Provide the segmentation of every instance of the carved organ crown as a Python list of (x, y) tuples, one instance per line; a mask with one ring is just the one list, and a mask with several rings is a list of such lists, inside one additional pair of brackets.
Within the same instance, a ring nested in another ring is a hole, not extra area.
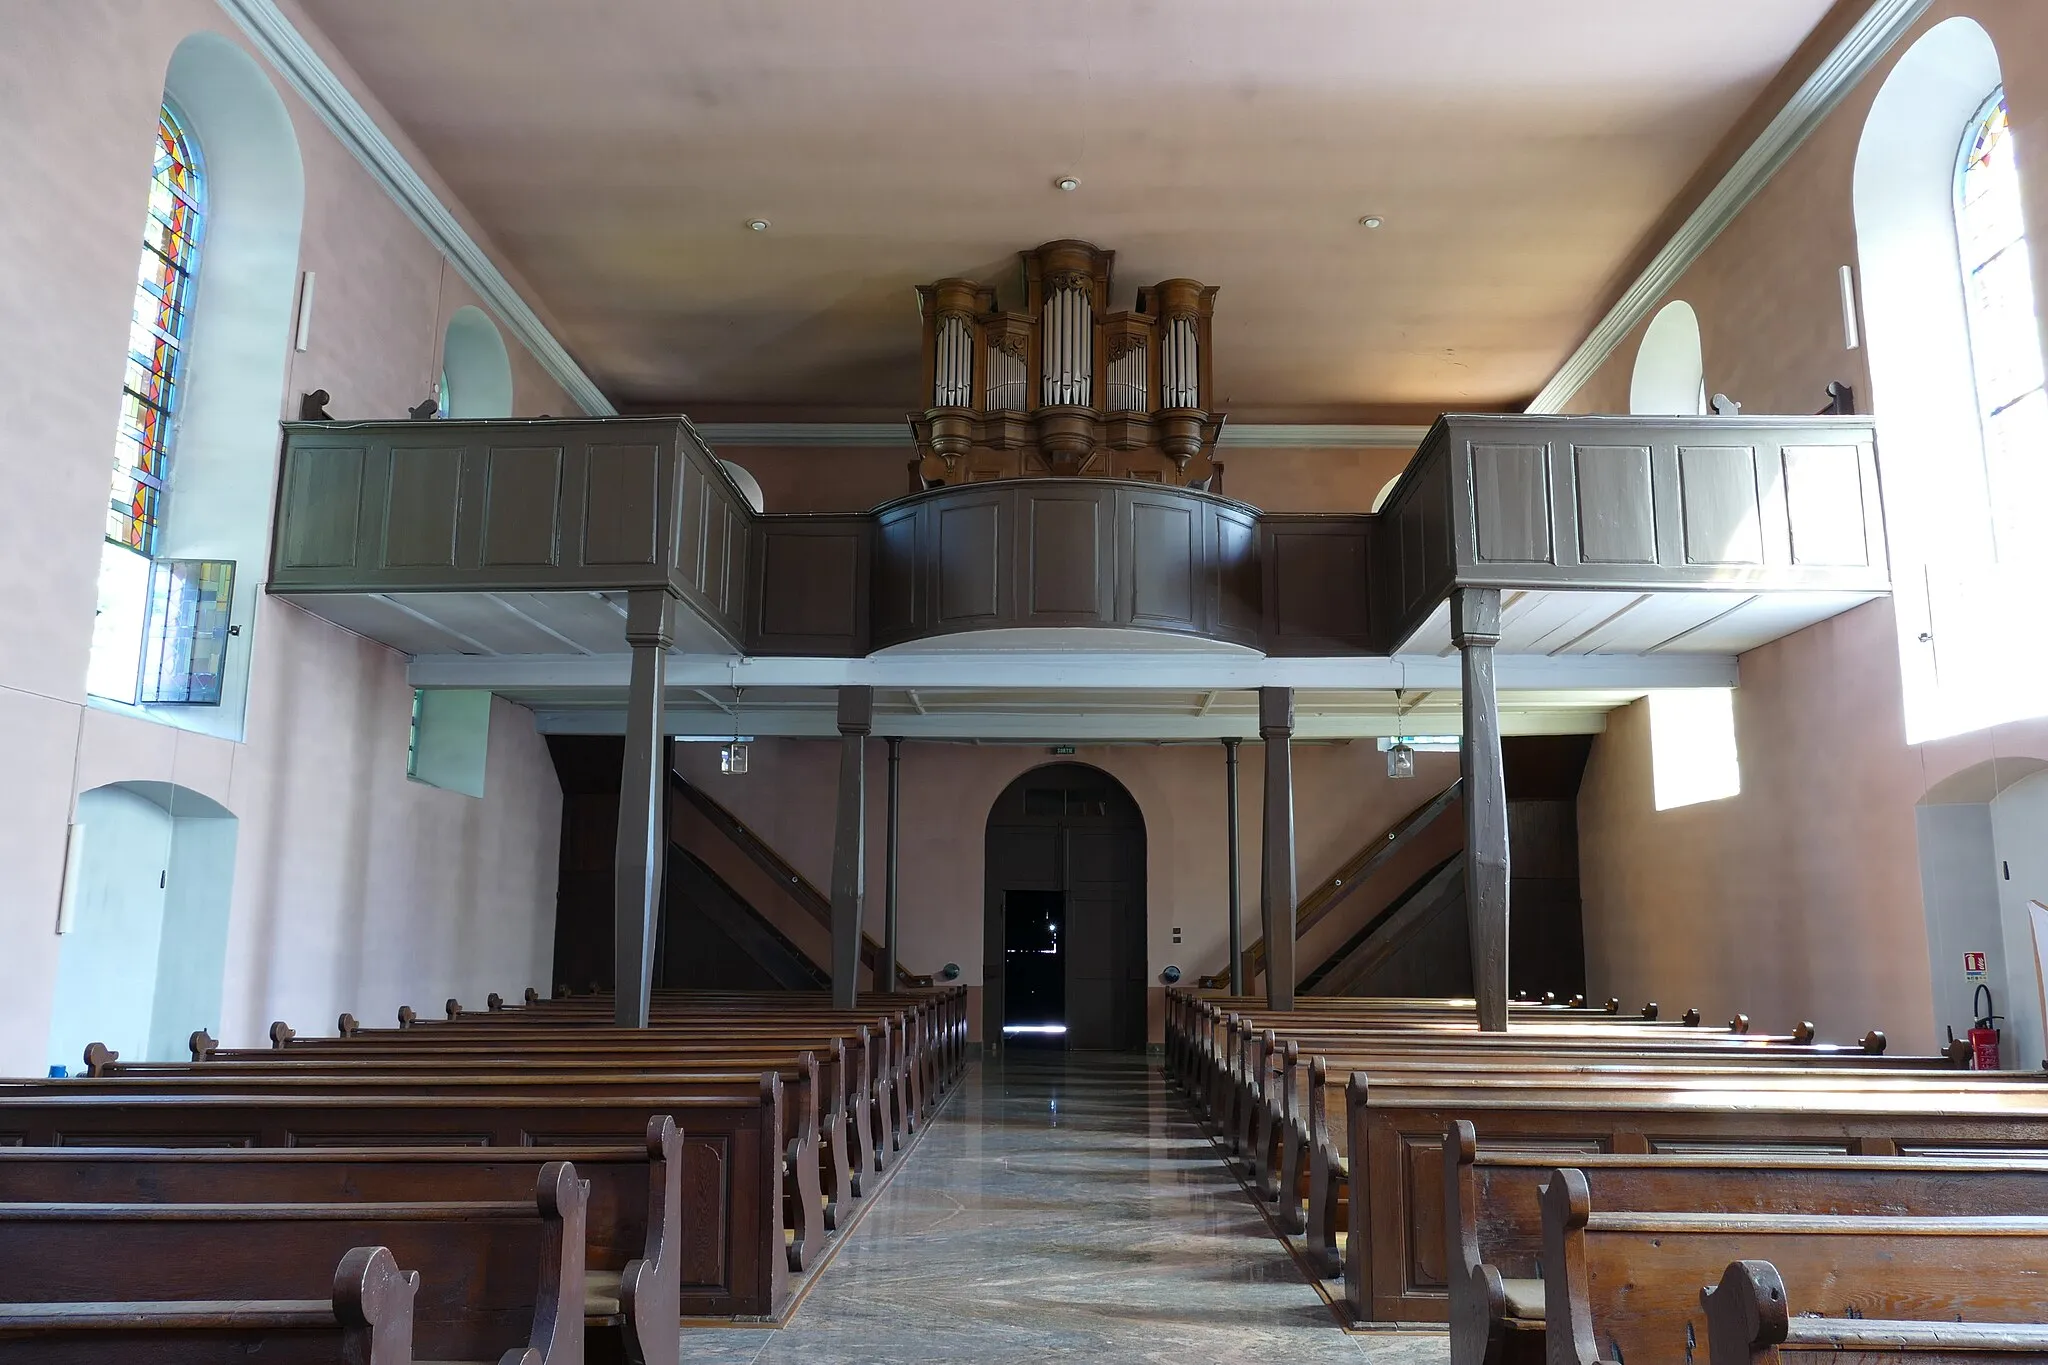
[(1216, 287), (1176, 278), (1138, 291), (1135, 309), (1114, 313), (1108, 309), (1114, 253), (1066, 239), (1021, 254), (1025, 304), (1021, 312), (999, 311), (994, 290), (973, 281), (949, 278), (920, 288), (927, 410), (909, 416), (920, 452), (916, 474), (921, 487), (1014, 477), (1085, 474), (1208, 487), (1216, 470), (1211, 457), (1224, 417), (1211, 409), (1210, 324)]

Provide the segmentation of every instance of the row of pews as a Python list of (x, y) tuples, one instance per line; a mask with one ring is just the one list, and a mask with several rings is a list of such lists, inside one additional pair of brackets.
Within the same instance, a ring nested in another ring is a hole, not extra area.
[(1314, 1271), (1339, 1285), (1354, 1324), (1449, 1323), (1453, 1365), (1738, 1362), (1856, 1356), (1866, 1361), (2048, 1358), (2048, 1119), (2048, 1078), (2041, 1073), (1966, 1071), (1967, 1049), (1917, 1057), (1891, 1053), (1878, 1032), (1848, 1046), (1819, 1042), (1810, 1022), (1782, 1035), (1754, 1031), (1746, 1015), (1709, 1027), (1693, 1012), (1665, 1021), (1654, 1004), (1628, 1017), (1616, 1002), (1516, 1003), (1507, 1033), (1478, 1033), (1469, 1000), (1303, 999), (1289, 1013), (1211, 992), (1173, 991), (1167, 1005), (1166, 1068), (1284, 1233), (1297, 1234)]
[(964, 989), (867, 997), (851, 1012), (809, 993), (657, 993), (650, 1029), (616, 1029), (609, 997), (491, 999), (480, 1011), (449, 1001), (440, 1020), (401, 1008), (396, 1028), (370, 1028), (343, 1014), (336, 1038), (310, 1038), (276, 1023), (268, 1049), (230, 1049), (195, 1033), (188, 1063), (129, 1062), (95, 1043), (80, 1078), (0, 1082), (0, 1360), (34, 1362), (347, 1361), (378, 1365), (419, 1360), (579, 1365), (586, 1360), (675, 1365), (685, 1318), (772, 1319), (954, 1085), (967, 1055)]

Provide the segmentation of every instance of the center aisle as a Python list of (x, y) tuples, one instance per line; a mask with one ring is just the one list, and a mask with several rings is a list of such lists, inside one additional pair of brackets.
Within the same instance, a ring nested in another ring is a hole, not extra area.
[(1094, 1362), (1270, 1362), (1297, 1365), (1374, 1360), (1390, 1365), (1438, 1365), (1449, 1357), (1442, 1335), (1347, 1336), (1267, 1227), (1157, 1068), (1133, 1057), (1011, 1051), (1008, 1058), (973, 1063), (947, 1107), (783, 1330), (699, 1329), (683, 1333), (684, 1360), (739, 1365), (963, 1361), (1026, 1362), (1085, 1357)]

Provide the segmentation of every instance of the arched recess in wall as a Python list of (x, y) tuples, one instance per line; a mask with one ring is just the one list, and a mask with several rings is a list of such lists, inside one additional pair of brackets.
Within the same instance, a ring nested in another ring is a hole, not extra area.
[(1866, 117), (1854, 168), (1853, 196), (1863, 319), (1880, 450), (1900, 641), (1907, 738), (1916, 742), (2038, 713), (2040, 652), (2040, 605), (1998, 565), (1993, 496), (1988, 480), (1956, 219), (1956, 176), (1962, 145), (1987, 97), (2003, 83), (1999, 56), (1989, 34), (1971, 18), (1953, 17), (1930, 28), (1895, 64)]
[(190, 1033), (202, 1028), (218, 1032), (238, 823), (231, 812), (203, 794), (165, 782), (125, 782), (82, 792), (72, 832), (74, 848), (65, 886), (59, 964), (48, 1046), (49, 1064), (77, 1071), (86, 1044), (99, 1041), (131, 1060), (184, 1060)]
[(1689, 303), (1677, 299), (1665, 305), (1653, 318), (1639, 346), (1631, 380), (1629, 412), (1633, 415), (1698, 416), (1706, 411), (1702, 341), (1697, 315)]
[(729, 460), (720, 459), (720, 465), (746, 498), (749, 504), (756, 513), (765, 513), (765, 502), (762, 488), (755, 476), (745, 468)]
[[(221, 34), (200, 31), (175, 48), (166, 71), (164, 102), (175, 109), (204, 162), (206, 201), (205, 233), (181, 371), (182, 387), (154, 558), (234, 564), (218, 704), (158, 703), (124, 708), (115, 692), (95, 689), (96, 700), (168, 724), (233, 740), (242, 738), (256, 610), (265, 578), (277, 443), (295, 298), (304, 190), (303, 165), (289, 114), (268, 78), (248, 54)], [(102, 640), (95, 631), (94, 672), (101, 673)], [(117, 646), (133, 652), (136, 641), (122, 637)]]
[(514, 395), (509, 353), (500, 331), (488, 315), (474, 305), (464, 305), (451, 316), (444, 335), (442, 375), (444, 415), (450, 418), (489, 419), (510, 417), (513, 413)]
[(985, 1038), (1016, 1041), (1045, 1036), (1075, 1048), (1126, 1050), (1144, 1047), (1147, 1025), (1146, 834), (1143, 816), (1134, 798), (1116, 777), (1087, 764), (1061, 763), (1041, 766), (1016, 778), (993, 803), (986, 822), (983, 990)]
[[(2048, 903), (2048, 761), (2022, 756), (1985, 760), (1933, 786), (1915, 810), (1938, 1039), (1945, 1041), (1949, 1029), (1960, 1039), (1974, 1019), (1977, 985), (1989, 986), (2001, 1022), (2004, 1065), (2024, 1068), (2044, 1054), (2044, 1022), (2029, 901)], [(1972, 976), (1970, 954), (1984, 954), (1983, 976)]]

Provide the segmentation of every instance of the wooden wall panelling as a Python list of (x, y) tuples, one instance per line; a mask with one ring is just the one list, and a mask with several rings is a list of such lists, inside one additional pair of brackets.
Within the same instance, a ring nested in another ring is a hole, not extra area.
[(877, 516), (871, 555), (872, 592), (871, 639), (878, 648), (914, 637), (928, 627), (924, 542), (929, 517), (923, 504), (888, 509)]
[(750, 599), (754, 604), (748, 649), (755, 654), (856, 657), (869, 652), (871, 538), (874, 524), (863, 515), (761, 518), (756, 524), (757, 553)]
[(469, 446), (421, 446), (394, 443), (389, 450), (379, 566), (383, 568), (426, 568), (452, 570), (458, 566), (458, 531), (460, 518), (463, 468), (469, 452)]
[(1340, 517), (1266, 517), (1262, 523), (1262, 577), (1265, 591), (1267, 652), (1278, 655), (1338, 655), (1364, 653), (1372, 646), (1368, 542), (1370, 516)]
[(1234, 642), (1256, 647), (1261, 643), (1264, 606), (1260, 552), (1261, 544), (1258, 517), (1248, 509), (1214, 505), (1209, 519), (1211, 575), (1215, 596), (1208, 628), (1211, 633)]
[(280, 479), (274, 571), (299, 581), (318, 583), (325, 579), (351, 577), (358, 564), (369, 454), (367, 444), (357, 438), (331, 442), (310, 440), (287, 449), (284, 476)]
[(1116, 592), (1114, 485), (1090, 486), (1034, 479), (1007, 490), (1016, 510), (1016, 624), (1020, 626), (1102, 625), (1114, 620)]
[(926, 629), (934, 633), (1009, 624), (1014, 616), (1014, 497), (997, 488), (933, 502), (924, 511), (929, 518), (928, 593), (932, 605)]
[(656, 443), (589, 443), (583, 445), (583, 512), (579, 552), (584, 567), (617, 566), (653, 567), (664, 562), (661, 543), (663, 500), (661, 449)]
[(1204, 603), (1213, 596), (1213, 559), (1206, 549), (1205, 522), (1208, 509), (1196, 500), (1118, 488), (1115, 493), (1117, 589), (1116, 623), (1186, 633), (1198, 632), (1205, 624)]

